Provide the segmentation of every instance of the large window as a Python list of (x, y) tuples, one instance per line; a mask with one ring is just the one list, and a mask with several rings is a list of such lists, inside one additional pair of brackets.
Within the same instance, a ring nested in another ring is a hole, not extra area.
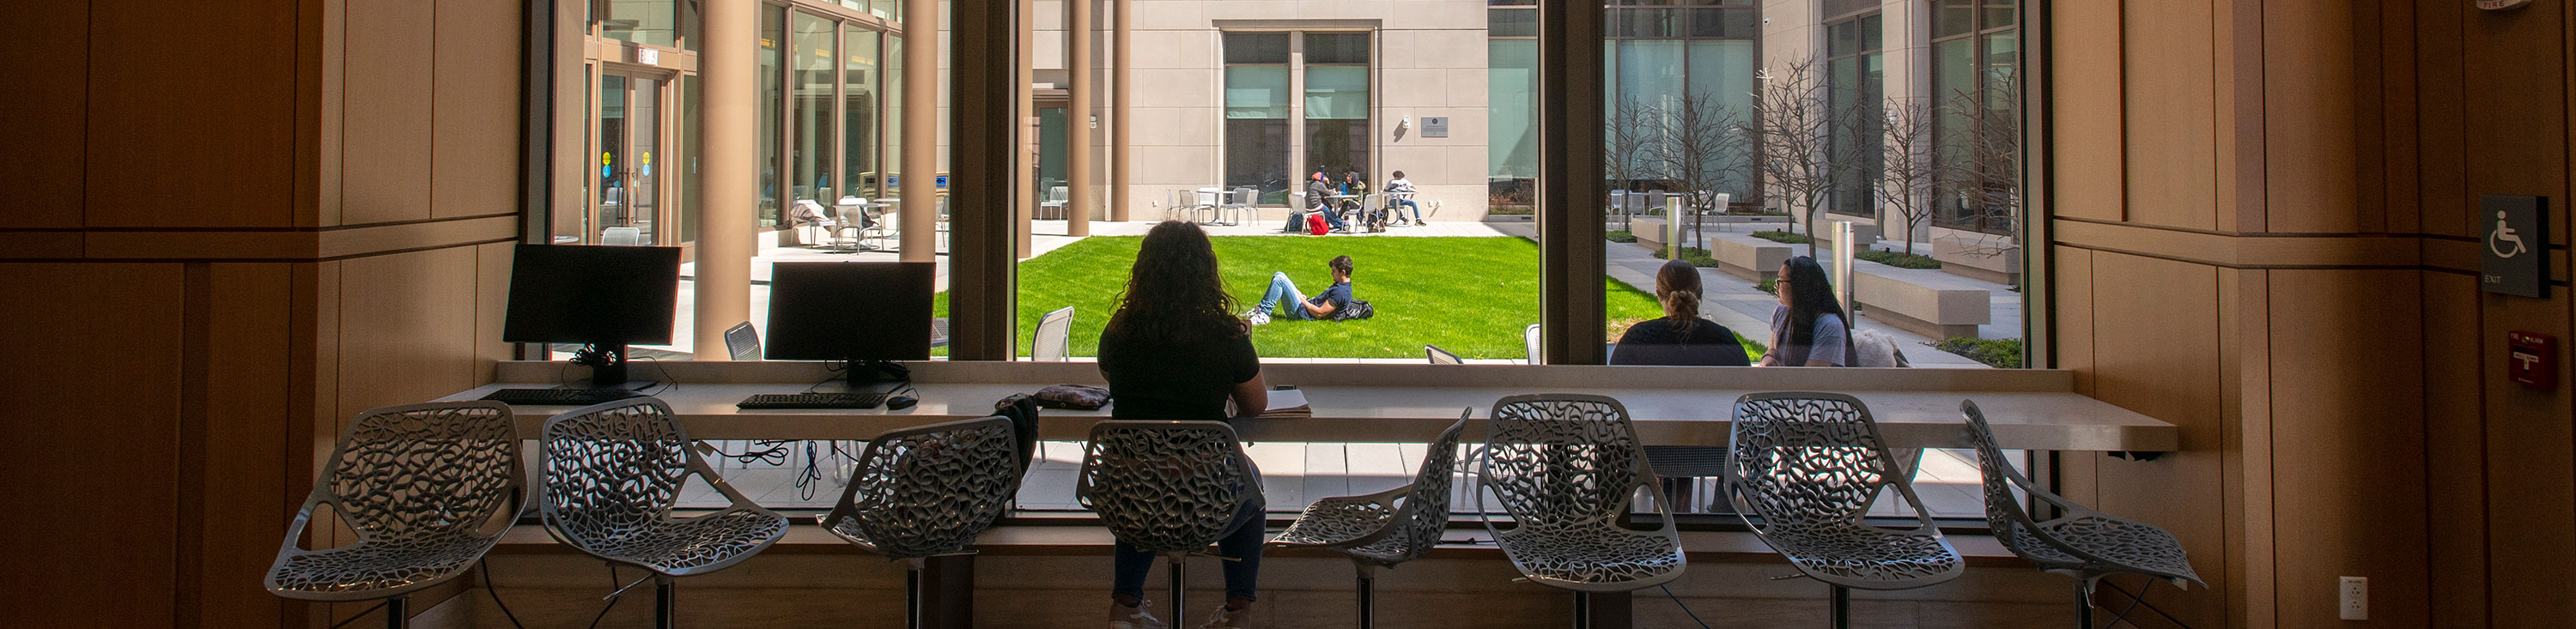
[(842, 108), (843, 140), (842, 144), (844, 181), (841, 195), (864, 198), (880, 198), (885, 196), (877, 169), (877, 150), (882, 121), (877, 114), (879, 101), (876, 97), (880, 34), (850, 24), (843, 29), (845, 37)]
[(1225, 33), (1224, 38), (1224, 183), (1226, 188), (1251, 187), (1258, 189), (1263, 203), (1285, 203), (1290, 184), (1289, 171), (1290, 98), (1289, 35), (1285, 33)]
[(762, 226), (779, 225), (782, 217), (782, 183), (779, 170), (780, 158), (780, 115), (785, 107), (784, 92), (785, 8), (776, 6), (763, 6), (762, 13), (761, 49), (759, 54), (760, 74), (760, 92), (758, 154), (753, 157), (759, 161), (758, 171), (760, 175), (759, 219)]
[(834, 54), (838, 30), (833, 21), (799, 11), (794, 14), (793, 59), (790, 81), (793, 93), (788, 159), (790, 176), (788, 186), (790, 201), (814, 200), (829, 207), (836, 198), (833, 178), (833, 132), (835, 128), (835, 92), (838, 66)]
[(1304, 35), (1304, 88), (1305, 162), (1310, 170), (1322, 170), (1337, 181), (1346, 173), (1357, 173), (1363, 182), (1381, 178), (1371, 167), (1370, 100), (1370, 35), (1366, 33), (1308, 33)]
[(1933, 201), (1934, 226), (2009, 236), (2015, 228), (2019, 196), (2018, 32), (2014, 0), (1941, 0), (1933, 14), (1933, 100), (1939, 112), (1935, 120), (1935, 171), (1940, 174)]
[(1832, 212), (1865, 217), (1876, 215), (1875, 190), (1884, 161), (1884, 32), (1882, 16), (1873, 8), (1868, 13), (1840, 18), (1826, 25), (1828, 115), (1834, 184), (1827, 205)]

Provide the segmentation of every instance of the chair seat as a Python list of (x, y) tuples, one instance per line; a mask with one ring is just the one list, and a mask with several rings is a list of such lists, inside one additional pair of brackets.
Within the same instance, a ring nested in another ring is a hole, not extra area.
[(1310, 504), (1286, 530), (1270, 541), (1275, 544), (1331, 547), (1344, 545), (1381, 530), (1394, 514), (1381, 502), (1353, 497), (1338, 497), (1318, 500)]
[(1804, 571), (1836, 578), (1830, 582), (1865, 589), (1897, 589), (1921, 586), (1923, 580), (1947, 580), (1963, 570), (1963, 558), (1940, 537), (1856, 526), (1800, 527), (1781, 525), (1761, 530), (1762, 539)]
[(589, 552), (610, 560), (637, 565), (662, 573), (675, 575), (710, 566), (721, 566), (765, 548), (783, 535), (788, 523), (784, 517), (753, 510), (731, 510), (630, 529), (623, 534), (590, 546)]
[(1501, 532), (1496, 540), (1514, 566), (1530, 578), (1558, 581), (1549, 585), (1585, 590), (1622, 591), (1657, 585), (1679, 577), (1686, 562), (1680, 547), (1669, 538), (1649, 533), (1635, 532), (1607, 525), (1575, 527), (1547, 527), (1527, 526)]
[(2035, 537), (2026, 529), (2015, 527), (2013, 531), (2018, 548), (2026, 552), (2034, 562), (2057, 564), (2044, 567), (2074, 569), (2092, 573), (2138, 572), (2169, 579), (2178, 578), (2201, 582), (2185, 558), (2184, 550), (2176, 538), (2160, 527), (2102, 516), (2078, 516), (2038, 523), (2049, 535), (2070, 546), (2106, 561), (2088, 562), (2065, 554)]
[(354, 600), (390, 596), (429, 586), (462, 573), (498, 541), (498, 536), (484, 537), (464, 531), (399, 542), (363, 541), (344, 547), (290, 554), (275, 566), (268, 577), (270, 590), (279, 596), (307, 600)]

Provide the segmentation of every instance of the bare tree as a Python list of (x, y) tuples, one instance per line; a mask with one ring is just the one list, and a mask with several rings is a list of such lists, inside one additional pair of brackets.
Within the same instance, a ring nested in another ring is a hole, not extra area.
[[(1654, 130), (1647, 122), (1652, 114), (1652, 106), (1632, 97), (1622, 97), (1615, 101), (1606, 118), (1604, 168), (1606, 177), (1616, 185), (1616, 189), (1625, 189), (1636, 180), (1649, 176), (1649, 147), (1655, 143)], [(1622, 229), (1634, 232), (1628, 211), (1621, 211)], [(1624, 199), (1617, 199), (1612, 202), (1624, 208)]]
[(1882, 105), (1883, 117), (1878, 126), (1883, 161), (1871, 187), (1883, 210), (1893, 212), (1905, 225), (1904, 252), (1913, 254), (1914, 232), (1927, 227), (1936, 203), (1933, 197), (1936, 182), (1944, 180), (1946, 165), (1937, 160), (1933, 133), (1936, 111), (1917, 98), (1890, 98)]
[[(1759, 152), (1758, 167), (1764, 186), (1781, 198), (1786, 210), (1801, 217), (1805, 232), (1813, 238), (1817, 209), (1835, 183), (1835, 168), (1829, 152), (1834, 125), (1820, 66), (1811, 58), (1803, 58), (1755, 74), (1760, 85), (1755, 97), (1754, 135)], [(1808, 253), (1813, 256), (1815, 247), (1811, 239)]]
[[(2000, 228), (2001, 234), (1987, 233), (1961, 246), (1962, 254), (1987, 257), (2004, 255), (2018, 248), (2021, 233), (2017, 218), (2021, 205), (2021, 121), (2016, 98), (1993, 99), (2007, 106), (1988, 107), (1990, 94), (1964, 92), (1951, 94), (1942, 109), (1943, 137), (1939, 139), (1937, 172), (1943, 192), (1935, 204), (1954, 204), (1969, 221)], [(2018, 94), (2018, 80), (2008, 75), (2005, 79), (1984, 89), (2007, 95)]]
[(1714, 208), (1716, 195), (1744, 174), (1747, 161), (1747, 136), (1740, 130), (1746, 126), (1748, 113), (1727, 105), (1713, 93), (1698, 92), (1670, 99), (1665, 106), (1656, 108), (1649, 121), (1653, 141), (1645, 155), (1656, 170), (1682, 185), (1692, 219), (1693, 242), (1705, 250), (1704, 224), (1698, 217), (1724, 208)]

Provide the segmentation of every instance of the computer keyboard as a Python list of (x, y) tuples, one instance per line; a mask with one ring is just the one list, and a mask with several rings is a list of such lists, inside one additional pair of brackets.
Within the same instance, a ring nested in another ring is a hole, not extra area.
[(785, 394), (755, 394), (736, 404), (738, 408), (747, 409), (871, 409), (880, 407), (888, 399), (886, 393), (808, 392)]
[(624, 389), (558, 388), (520, 388), (497, 390), (480, 398), (484, 400), (498, 401), (510, 405), (561, 405), (584, 406), (643, 396), (640, 392)]

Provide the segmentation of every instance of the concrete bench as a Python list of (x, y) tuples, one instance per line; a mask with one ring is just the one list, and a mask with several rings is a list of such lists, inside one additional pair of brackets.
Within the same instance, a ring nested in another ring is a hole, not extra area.
[(1938, 229), (1934, 233), (1932, 257), (1944, 264), (1944, 271), (1970, 278), (2004, 284), (2018, 284), (2023, 268), (2022, 252), (2010, 239), (2000, 236), (1954, 230)]
[(1992, 293), (1969, 280), (1939, 270), (1899, 268), (1863, 260), (1855, 260), (1852, 278), (1854, 298), (1864, 316), (1898, 328), (1936, 339), (1978, 336), (1978, 326), (1990, 323)]
[[(1712, 258), (1719, 262), (1719, 270), (1735, 276), (1757, 281), (1775, 277), (1780, 266), (1802, 246), (1780, 243), (1743, 234), (1711, 230), (1704, 233), (1706, 246)], [(1652, 250), (1662, 251), (1665, 225), (1661, 218), (1636, 218), (1633, 222), (1639, 246)], [(1685, 233), (1683, 237), (1685, 246), (1689, 246), (1691, 234)]]

